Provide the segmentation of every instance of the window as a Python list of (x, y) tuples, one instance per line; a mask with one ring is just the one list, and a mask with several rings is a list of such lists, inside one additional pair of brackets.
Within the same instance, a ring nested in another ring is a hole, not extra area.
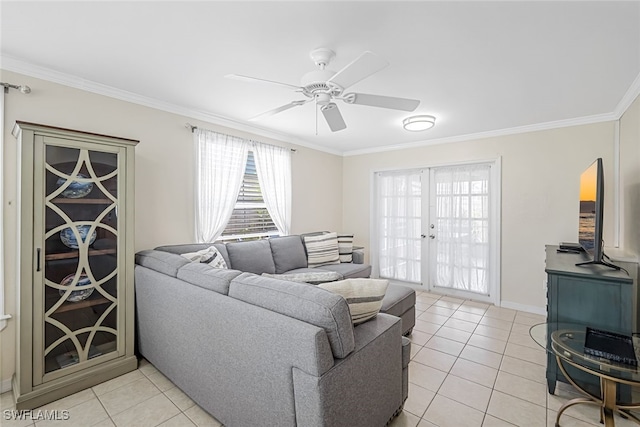
[(240, 189), (231, 217), (224, 230), (219, 240), (232, 240), (260, 238), (271, 236), (276, 236), (280, 234), (268, 211), (263, 197), (261, 188), (256, 169), (255, 160), (253, 151), (249, 151), (242, 183)]
[(215, 132), (196, 128), (194, 132), (194, 148), (196, 153), (195, 182), (195, 241), (200, 242), (213, 242), (217, 240), (249, 239), (289, 234), (291, 221), (291, 149), (257, 142)]

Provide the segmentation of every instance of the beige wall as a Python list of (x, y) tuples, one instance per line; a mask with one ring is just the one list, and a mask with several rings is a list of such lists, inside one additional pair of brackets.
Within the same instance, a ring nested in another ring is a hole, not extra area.
[(544, 246), (562, 241), (577, 241), (579, 176), (584, 169), (598, 157), (603, 157), (606, 177), (605, 218), (604, 242), (613, 242), (613, 163), (615, 124), (610, 122), (587, 125), (461, 142), (349, 157), (344, 157), (343, 207), (343, 229), (355, 232), (357, 242), (368, 247), (370, 238), (371, 188), (372, 172), (382, 170), (434, 166), (467, 161), (480, 161), (501, 158), (502, 167), (501, 194), (502, 198), (501, 215), (501, 297), (503, 305), (544, 312), (545, 300)]
[[(5, 97), (4, 189), (4, 203), (5, 269), (4, 273), (6, 312), (14, 315), (16, 304), (15, 266), (16, 212), (14, 208), (16, 195), (16, 145), (10, 133), (15, 120), (19, 120), (140, 140), (136, 150), (136, 217), (135, 249), (140, 250), (160, 245), (193, 241), (192, 135), (184, 126), (186, 122), (209, 129), (277, 145), (297, 148), (292, 157), (292, 233), (299, 233), (321, 229), (340, 230), (342, 216), (342, 157), (297, 146), (142, 106), (1, 70), (0, 81), (29, 85), (33, 92), (26, 96), (12, 89)], [(14, 371), (15, 321), (10, 320), (6, 329), (0, 332), (0, 385), (5, 386)]]
[(621, 245), (627, 252), (636, 256), (640, 256), (640, 95), (623, 115), (620, 120), (620, 155), (621, 187)]
[[(576, 240), (578, 175), (597, 157), (603, 157), (607, 182), (605, 242), (613, 241), (613, 164), (615, 123), (609, 122), (560, 129), (342, 158), (337, 156), (298, 146), (292, 162), (293, 184), (292, 233), (322, 229), (355, 232), (355, 243), (369, 247), (371, 174), (377, 170), (434, 166), (465, 161), (490, 160), (500, 157), (502, 161), (502, 255), (502, 301), (515, 306), (543, 309), (545, 302), (544, 288), (544, 244)], [(163, 244), (191, 241), (193, 209), (191, 133), (184, 128), (185, 122), (222, 132), (284, 146), (292, 145), (238, 131), (17, 74), (0, 70), (0, 81), (30, 85), (34, 92), (26, 96), (14, 91), (6, 95), (4, 163), (4, 210), (6, 312), (15, 313), (15, 235), (16, 213), (14, 209), (16, 154), (10, 131), (15, 119), (141, 140), (136, 150), (136, 250)], [(625, 251), (640, 255), (640, 100), (637, 99), (620, 120), (621, 220), (621, 243)], [(10, 320), (7, 328), (0, 333), (0, 384), (4, 386), (14, 371), (15, 322)]]

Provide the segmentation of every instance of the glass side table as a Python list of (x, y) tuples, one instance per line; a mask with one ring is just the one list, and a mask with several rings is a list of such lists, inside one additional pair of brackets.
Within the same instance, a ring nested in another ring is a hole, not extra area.
[[(632, 409), (640, 409), (640, 402), (636, 402), (620, 404), (616, 402), (617, 384), (624, 384), (633, 387), (640, 387), (640, 372), (637, 367), (608, 360), (585, 354), (584, 349), (586, 330), (585, 325), (571, 324), (554, 324), (552, 328), (546, 323), (531, 326), (530, 335), (536, 343), (555, 356), (559, 368), (569, 383), (585, 396), (567, 401), (558, 411), (555, 424), (556, 427), (560, 426), (559, 421), (563, 412), (572, 406), (584, 403), (600, 406), (600, 421), (607, 427), (615, 426), (613, 413), (617, 412), (622, 416), (640, 424), (640, 419), (628, 411)], [(573, 379), (567, 371), (566, 365), (572, 366), (581, 371), (586, 372), (599, 378), (601, 394), (596, 395), (586, 390)], [(639, 354), (640, 342), (634, 336), (633, 340), (636, 357), (640, 360)], [(550, 332), (550, 340), (547, 335)]]

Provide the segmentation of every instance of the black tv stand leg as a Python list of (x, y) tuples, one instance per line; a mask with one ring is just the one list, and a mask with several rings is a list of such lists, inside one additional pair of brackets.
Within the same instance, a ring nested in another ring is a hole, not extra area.
[(605, 261), (590, 261), (586, 262), (583, 262), (574, 264), (577, 266), (594, 265), (603, 265), (610, 268), (617, 270), (621, 270), (621, 267), (615, 265), (607, 262)]

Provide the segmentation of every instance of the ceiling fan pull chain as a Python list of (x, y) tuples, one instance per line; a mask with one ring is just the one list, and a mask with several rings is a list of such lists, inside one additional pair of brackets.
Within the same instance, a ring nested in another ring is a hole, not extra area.
[(317, 96), (314, 96), (315, 100), (314, 104), (315, 112), (315, 134), (317, 137), (318, 133), (318, 109), (317, 100)]

